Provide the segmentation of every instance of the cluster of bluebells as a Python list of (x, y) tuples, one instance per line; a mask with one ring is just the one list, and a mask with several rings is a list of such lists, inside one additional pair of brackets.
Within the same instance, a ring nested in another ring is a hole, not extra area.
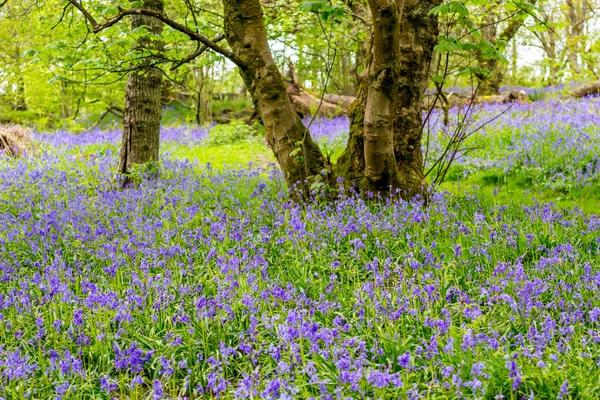
[[(71, 149), (83, 146), (112, 144), (116, 145), (120, 144), (122, 134), (119, 129), (104, 130), (94, 129), (78, 133), (72, 133), (68, 131), (60, 130), (51, 134), (45, 133), (38, 133), (34, 134), (34, 139), (59, 148), (66, 149)], [(175, 126), (173, 127), (161, 127), (160, 137), (162, 141), (170, 141), (180, 143), (186, 145), (199, 145), (208, 134), (210, 127), (187, 126)]]
[(461, 201), (444, 194), (435, 195), (428, 206), (387, 199), (372, 203), (343, 190), (335, 201), (316, 201), (302, 206), (289, 202), (277, 171), (253, 169), (213, 171), (191, 163), (164, 158), (162, 176), (122, 190), (113, 181), (116, 153), (91, 146), (89, 158), (58, 147), (35, 158), (0, 161), (0, 398), (143, 398), (162, 399), (207, 398), (322, 399), (369, 398), (522, 398), (535, 399), (599, 398), (597, 379), (600, 367), (600, 218), (573, 210), (564, 213), (547, 205), (491, 207), (473, 196)]
[[(466, 145), (481, 148), (457, 159), (457, 163), (466, 172), (493, 170), (505, 174), (523, 173), (533, 177), (539, 184), (558, 189), (567, 185), (574, 187), (585, 187), (596, 184), (600, 177), (600, 97), (583, 100), (571, 100), (567, 101), (555, 100), (531, 103), (518, 103), (507, 105), (492, 105), (478, 106), (466, 120), (468, 124), (467, 131), (477, 132)], [(433, 130), (434, 134), (431, 143), (430, 162), (437, 156), (444, 144), (444, 138), (456, 128), (458, 121), (465, 116), (465, 109), (454, 109), (449, 127), (441, 127), (439, 121)]]
[[(459, 129), (469, 137), (461, 148), (475, 149), (467, 153), (446, 153), (455, 160), (449, 176), (460, 180), (476, 172), (484, 171), (504, 175), (519, 174), (526, 176), (538, 186), (560, 191), (590, 187), (600, 182), (600, 97), (581, 100), (555, 99), (530, 103), (520, 103), (495, 105), (485, 104), (453, 108), (450, 112), (448, 126), (443, 125), (443, 113), (436, 109), (428, 116), (424, 112), (425, 129), (428, 133), (424, 135), (423, 151), (426, 157), (426, 169), (435, 163), (444, 152), (450, 137)], [(311, 133), (324, 146), (335, 145), (340, 153), (345, 146), (349, 130), (349, 120), (345, 116), (329, 120), (316, 120), (311, 126)]]

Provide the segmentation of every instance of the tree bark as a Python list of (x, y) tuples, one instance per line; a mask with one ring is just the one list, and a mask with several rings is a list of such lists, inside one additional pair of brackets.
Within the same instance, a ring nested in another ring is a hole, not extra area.
[(600, 80), (588, 83), (576, 89), (571, 92), (571, 96), (577, 98), (581, 98), (587, 96), (600, 95)]
[[(147, 57), (144, 62), (148, 67), (129, 73), (126, 89), (122, 141), (118, 172), (124, 175), (129, 175), (134, 164), (154, 163), (158, 161), (160, 141), (161, 95), (162, 72), (152, 65), (155, 57)], [(146, 26), (150, 33), (157, 35), (162, 33), (163, 23), (152, 16), (132, 15), (132, 28), (135, 29), (142, 26)], [(162, 43), (143, 35), (138, 41), (138, 47), (148, 49), (154, 52), (162, 50)], [(143, 7), (152, 10), (162, 12), (164, 7), (163, 0), (144, 0)], [(125, 184), (130, 180), (126, 177)]]
[(581, 73), (581, 68), (579, 60), (579, 53), (581, 52), (582, 44), (584, 38), (585, 26), (589, 9), (588, 8), (588, 0), (566, 0), (568, 26), (567, 33), (568, 35), (566, 43), (568, 51), (568, 60), (572, 70), (577, 74)]
[(236, 56), (240, 58), (244, 64), (240, 69), (240, 74), (246, 85), (267, 132), (267, 140), (277, 159), (289, 187), (293, 190), (294, 187), (304, 189), (301, 194), (297, 192), (292, 195), (303, 197), (308, 195), (307, 189), (309, 181), (323, 170), (325, 162), (319, 148), (294, 110), (286, 87), (286, 83), (274, 61), (268, 44), (263, 16), (263, 11), (259, 0), (223, 0), (225, 19), (224, 27), (227, 41)]
[[(499, 94), (499, 90), (504, 78), (504, 72), (499, 62), (495, 59), (487, 59), (483, 58), (482, 54), (478, 52), (477, 57), (479, 66), (489, 71), (491, 75), (478, 74), (477, 77), (480, 83), (478, 89), (478, 93), (482, 95), (492, 95)], [(493, 20), (496, 18), (491, 8), (490, 13), (484, 20), (485, 28), (482, 29), (484, 39), (494, 43), (499, 39), (509, 42), (515, 37), (519, 29), (524, 25), (525, 19), (513, 19), (499, 35), (497, 35), (497, 27)], [(535, 5), (538, 0), (530, 0), (529, 3)], [(493, 7), (497, 7), (497, 5), (489, 4)]]
[(367, 95), (366, 85), (360, 84), (358, 96), (349, 109), (350, 127), (349, 136), (346, 148), (339, 158), (334, 168), (335, 175), (345, 179), (345, 186), (352, 187), (356, 192), (360, 191), (360, 183), (364, 176), (365, 167), (364, 144), (364, 120)]
[[(402, 197), (410, 199), (416, 194), (426, 194), (426, 182), (424, 178), (421, 143), (422, 131), (422, 111), (423, 95), (428, 83), (428, 73), (434, 47), (438, 35), (437, 18), (427, 13), (442, 0), (430, 0), (426, 1), (408, 0), (403, 4), (399, 25), (400, 30), (395, 53), (397, 69), (394, 73), (394, 81), (387, 83), (395, 88), (391, 102), (392, 125), (391, 126), (395, 172), (385, 179), (393, 179), (393, 189), (400, 189)], [(373, 90), (369, 91), (377, 75), (372, 74), (376, 51), (375, 49), (367, 60), (370, 79), (363, 79), (358, 96), (350, 109), (349, 115), (351, 120), (350, 134), (347, 147), (339, 159), (335, 170), (337, 175), (343, 177), (348, 185), (364, 189), (367, 179), (367, 150), (370, 144), (366, 144), (367, 121), (373, 117), (367, 117), (367, 109)], [(384, 158), (391, 153), (383, 142), (384, 150), (376, 149)], [(373, 49), (378, 46), (373, 42)]]
[(393, 0), (369, 0), (373, 23), (373, 35), (372, 58), (367, 85), (367, 99), (364, 116), (364, 137), (365, 179), (363, 183), (363, 189), (376, 193), (386, 192), (394, 188), (398, 188), (400, 183), (394, 152), (393, 114), (396, 96), (398, 77), (398, 58), (400, 19), (401, 7)]
[(405, 0), (401, 23), (399, 60), (400, 64), (397, 99), (395, 107), (394, 124), (394, 150), (401, 180), (401, 189), (405, 191), (405, 195), (408, 199), (416, 194), (426, 195), (426, 183), (423, 170), (423, 159), (421, 143), (423, 129), (422, 110), (424, 94), (429, 82), (429, 73), (434, 47), (438, 39), (438, 18), (428, 13), (434, 7), (441, 4), (441, 0)]

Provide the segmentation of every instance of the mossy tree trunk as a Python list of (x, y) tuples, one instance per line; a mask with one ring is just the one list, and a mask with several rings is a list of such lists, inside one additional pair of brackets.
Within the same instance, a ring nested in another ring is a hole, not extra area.
[[(428, 73), (433, 51), (438, 35), (437, 17), (427, 14), (433, 7), (440, 4), (441, 0), (414, 1), (408, 0), (401, 5), (401, 10), (396, 14), (400, 17), (397, 47), (395, 53), (397, 69), (394, 73), (394, 81), (386, 83), (394, 87), (391, 100), (392, 114), (392, 141), (395, 171), (388, 183), (392, 184), (392, 190), (399, 189), (402, 197), (409, 199), (426, 192), (426, 182), (424, 176), (421, 144), (422, 132), (422, 105), (424, 92), (428, 83)], [(362, 81), (359, 94), (349, 113), (351, 122), (350, 135), (347, 147), (339, 159), (334, 172), (345, 179), (346, 183), (355, 187), (365, 189), (365, 182), (369, 182), (367, 167), (367, 159), (365, 142), (366, 134), (367, 107), (371, 93), (368, 86), (373, 84), (373, 66), (377, 45), (374, 34), (373, 53), (367, 60), (369, 78)], [(387, 159), (391, 149), (377, 150), (382, 158)], [(386, 29), (384, 35), (389, 38), (393, 37), (392, 31)]]
[[(129, 175), (134, 164), (141, 164), (154, 163), (158, 161), (160, 140), (161, 95), (162, 72), (152, 65), (155, 57), (147, 57), (144, 61), (147, 66), (129, 74), (126, 88), (122, 142), (120, 153), (119, 172), (124, 175)], [(146, 26), (150, 33), (160, 35), (164, 24), (159, 20), (151, 16), (133, 15), (131, 18), (133, 30), (142, 26)], [(138, 41), (139, 48), (156, 52), (162, 50), (162, 43), (153, 40), (143, 35)], [(162, 12), (164, 7), (164, 0), (143, 0), (143, 8)], [(125, 182), (129, 181), (126, 177)]]
[(394, 0), (369, 0), (369, 6), (372, 14), (373, 28), (372, 60), (369, 66), (366, 84), (367, 97), (364, 115), (364, 155), (365, 165), (364, 174), (365, 178), (361, 185), (363, 190), (375, 193), (384, 193), (400, 186), (400, 181), (394, 153), (394, 135), (393, 126), (398, 77), (399, 30), (401, 6)]
[(308, 194), (306, 189), (312, 178), (316, 176), (323, 170), (325, 162), (318, 146), (313, 140), (295, 111), (286, 88), (285, 80), (274, 61), (268, 43), (260, 0), (223, 0), (225, 19), (224, 24), (226, 39), (234, 54), (242, 60), (244, 65), (239, 67), (240, 74), (244, 81), (266, 130), (268, 142), (279, 163), (289, 187), (304, 188), (302, 197)]
[(438, 39), (438, 17), (428, 14), (431, 9), (441, 4), (441, 0), (406, 0), (404, 4), (400, 26), (399, 61), (400, 67), (397, 84), (398, 88), (394, 116), (394, 151), (401, 181), (400, 186), (406, 198), (410, 198), (417, 194), (424, 195), (426, 191), (426, 183), (423, 170), (422, 138), (423, 128), (422, 108), (424, 94), (429, 82), (429, 73), (434, 47)]

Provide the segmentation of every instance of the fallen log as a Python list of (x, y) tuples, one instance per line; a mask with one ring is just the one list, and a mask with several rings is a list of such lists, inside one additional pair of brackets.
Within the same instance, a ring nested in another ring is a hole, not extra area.
[[(306, 115), (317, 115), (327, 117), (332, 117), (347, 114), (348, 108), (344, 102), (338, 104), (327, 100), (325, 98), (321, 99), (314, 96), (299, 86), (291, 82), (287, 81), (286, 83), (291, 102), (297, 114), (302, 117)], [(337, 100), (335, 99), (330, 97), (330, 100)]]
[(287, 89), (293, 106), (297, 114), (302, 117), (306, 115), (317, 115), (331, 118), (332, 117), (342, 115), (347, 115), (350, 106), (355, 98), (350, 96), (327, 94), (317, 97), (303, 89), (301, 85), (293, 63), (290, 62), (286, 82)]
[(29, 130), (17, 125), (0, 125), (0, 151), (9, 156), (10, 157), (21, 157), (31, 150), (32, 142), (31, 136)]
[(356, 97), (352, 96), (345, 95), (325, 94), (323, 97), (325, 101), (336, 105), (343, 108), (346, 112), (347, 112), (352, 104), (356, 99)]
[(571, 96), (576, 98), (580, 98), (592, 95), (600, 95), (600, 80), (597, 81), (588, 83), (576, 89), (571, 92)]
[(474, 100), (475, 104), (498, 104), (515, 103), (513, 102), (522, 103), (529, 103), (531, 102), (527, 96), (526, 92), (522, 90), (513, 90), (505, 95), (478, 96), (476, 96)]

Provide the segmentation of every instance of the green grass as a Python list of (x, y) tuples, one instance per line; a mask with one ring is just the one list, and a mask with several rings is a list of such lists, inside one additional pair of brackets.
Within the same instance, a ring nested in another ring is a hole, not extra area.
[(576, 207), (587, 213), (600, 214), (600, 191), (598, 187), (584, 188), (572, 188), (566, 191), (562, 191), (545, 188), (540, 184), (532, 181), (531, 177), (524, 173), (520, 174), (506, 175), (499, 171), (476, 172), (462, 180), (447, 180), (441, 185), (440, 189), (456, 195), (463, 195), (467, 193), (489, 197), (496, 206), (509, 204), (522, 205), (532, 205), (538, 203), (553, 203), (558, 209), (571, 209)]
[(211, 146), (189, 146), (172, 143), (168, 143), (163, 146), (163, 152), (171, 154), (173, 158), (180, 159), (186, 159), (198, 162), (200, 164), (205, 164), (210, 163), (213, 168), (222, 169), (226, 166), (233, 167), (244, 167), (250, 164), (256, 167), (265, 167), (276, 162), (275, 158), (269, 148), (263, 143), (258, 140)]

